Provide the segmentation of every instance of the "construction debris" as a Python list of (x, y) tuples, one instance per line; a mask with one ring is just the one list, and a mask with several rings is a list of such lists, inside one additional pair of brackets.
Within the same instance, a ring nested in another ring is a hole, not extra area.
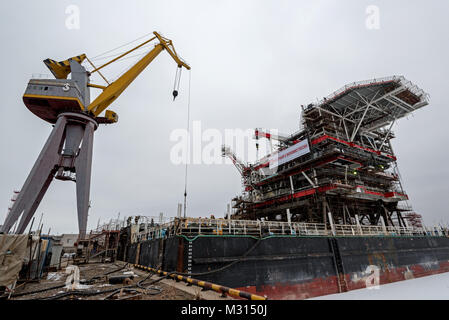
[[(194, 299), (195, 295), (175, 288), (165, 283), (159, 283), (157, 287), (151, 288), (145, 288), (146, 284), (137, 278), (147, 278), (147, 276), (140, 277), (132, 270), (124, 262), (117, 262), (113, 264), (92, 263), (79, 266), (81, 280), (80, 281), (82, 287), (77, 288), (73, 290), (69, 287), (67, 288), (67, 280), (68, 276), (63, 272), (53, 273), (49, 278), (40, 280), (40, 282), (28, 283), (16, 288), (10, 299), (17, 300), (91, 300), (114, 299), (125, 300), (129, 299), (150, 300), (161, 300), (172, 299), (189, 300)], [(125, 283), (118, 282), (113, 284), (108, 283), (111, 278), (119, 279), (124, 277), (129, 281)], [(123, 272), (132, 272), (137, 275), (131, 279), (129, 275), (123, 275)], [(138, 287), (140, 281), (142, 288)]]

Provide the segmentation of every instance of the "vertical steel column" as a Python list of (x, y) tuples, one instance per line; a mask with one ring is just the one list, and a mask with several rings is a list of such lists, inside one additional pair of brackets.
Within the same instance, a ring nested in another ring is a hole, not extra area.
[(90, 186), (91, 178), (92, 155), (93, 149), (93, 141), (94, 127), (93, 123), (90, 122), (86, 124), (81, 148), (75, 161), (76, 179), (76, 184), (77, 206), (80, 237), (82, 239), (86, 233), (89, 205)]
[(2, 227), (1, 231), (7, 233), (18, 219), (22, 215), (19, 225), (15, 233), (23, 233), (25, 229), (35, 212), (38, 206), (50, 184), (55, 172), (55, 167), (58, 163), (60, 157), (60, 153), (64, 139), (65, 127), (68, 120), (64, 117), (59, 117), (52, 131), (27, 178), (13, 206)]

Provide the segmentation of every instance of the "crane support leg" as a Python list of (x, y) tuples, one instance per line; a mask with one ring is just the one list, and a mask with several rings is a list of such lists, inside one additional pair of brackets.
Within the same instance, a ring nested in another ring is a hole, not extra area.
[(54, 178), (67, 181), (76, 181), (77, 187), (78, 217), (80, 237), (84, 236), (86, 231), (89, 202), (93, 141), (93, 134), (98, 125), (93, 119), (82, 114), (70, 113), (65, 113), (60, 115), (49, 137), (37, 159), (0, 231), (7, 233), (19, 218), (21, 218), (15, 233), (23, 233), (38, 207), (49, 186)]
[(31, 219), (50, 182), (52, 178), (52, 173), (55, 164), (59, 159), (60, 143), (63, 139), (66, 122), (66, 118), (59, 118), (54, 127), (44, 147), (39, 155), (18, 196), (5, 221), (1, 231), (8, 232), (21, 215), (22, 217), (16, 232), (23, 233), (28, 221)]
[(93, 137), (95, 129), (93, 123), (86, 123), (82, 145), (79, 154), (75, 161), (76, 179), (77, 208), (78, 212), (78, 219), (80, 238), (83, 238), (86, 233), (87, 228), (87, 224), (89, 204), (90, 187), (91, 177), (92, 154), (93, 152)]

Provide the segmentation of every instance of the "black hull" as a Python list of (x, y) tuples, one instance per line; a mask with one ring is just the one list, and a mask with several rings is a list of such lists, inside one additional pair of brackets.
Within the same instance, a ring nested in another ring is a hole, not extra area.
[[(125, 254), (122, 258), (131, 263), (161, 269), (166, 271), (191, 272), (196, 278), (260, 295), (265, 295), (271, 299), (302, 299), (363, 288), (377, 283), (382, 284), (449, 271), (449, 237), (418, 236), (410, 237), (302, 237), (276, 236), (264, 238), (260, 240), (249, 236), (199, 236), (191, 239), (183, 236), (175, 236), (165, 239), (155, 239), (127, 246)], [(233, 262), (231, 266), (217, 272), (213, 272)]]

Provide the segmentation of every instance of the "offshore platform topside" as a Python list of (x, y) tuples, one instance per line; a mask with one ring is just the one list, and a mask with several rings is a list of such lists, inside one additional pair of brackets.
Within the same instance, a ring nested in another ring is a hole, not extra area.
[[(392, 128), (398, 120), (427, 105), (429, 101), (429, 95), (402, 76), (394, 76), (386, 78), (350, 83), (317, 103), (302, 107), (301, 130), (288, 136), (274, 135), (260, 129), (255, 130), (256, 140), (264, 138), (279, 141), (279, 150), (250, 165), (242, 164), (243, 195), (233, 198), (233, 219), (257, 219), (325, 223), (331, 218), (335, 224), (348, 224), (377, 225), (381, 222), (388, 226), (397, 225), (403, 227), (414, 224), (420, 225), (419, 216), (413, 212), (401, 183), (397, 162), (391, 143), (394, 136)], [(228, 148), (224, 154), (236, 158)]]

